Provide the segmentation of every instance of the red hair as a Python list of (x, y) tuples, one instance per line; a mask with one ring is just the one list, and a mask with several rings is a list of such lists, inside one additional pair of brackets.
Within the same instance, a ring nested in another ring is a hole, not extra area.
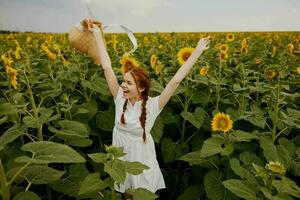
[[(140, 67), (131, 67), (126, 70), (125, 73), (128, 72), (132, 75), (135, 81), (137, 88), (137, 90), (139, 94), (142, 99), (142, 109), (140, 118), (139, 118), (141, 126), (142, 126), (143, 130), (143, 140), (145, 143), (146, 139), (145, 127), (146, 119), (146, 103), (148, 99), (150, 88), (150, 78), (148, 73), (144, 68)], [(123, 106), (123, 111), (121, 117), (121, 123), (124, 124), (125, 124), (125, 120), (124, 113), (126, 111), (127, 107), (128, 100), (127, 98)], [(141, 93), (139, 92), (139, 88), (144, 90)]]

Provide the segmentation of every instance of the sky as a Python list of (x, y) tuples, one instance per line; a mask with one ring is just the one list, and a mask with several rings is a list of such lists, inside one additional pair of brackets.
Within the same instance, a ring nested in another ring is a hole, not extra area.
[[(0, 30), (21, 31), (46, 32), (69, 32), (72, 26), (78, 23), (84, 18), (90, 18), (94, 17), (102, 22), (106, 25), (113, 24), (122, 24), (134, 32), (233, 32), (256, 31), (300, 31), (300, 0), (0, 0)], [(121, 28), (116, 26), (107, 28), (105, 32), (124, 32)]]

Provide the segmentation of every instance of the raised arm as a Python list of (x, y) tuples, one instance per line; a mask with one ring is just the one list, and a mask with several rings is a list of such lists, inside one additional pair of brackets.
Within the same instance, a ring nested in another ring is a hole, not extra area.
[(175, 92), (180, 83), (188, 73), (192, 67), (204, 50), (208, 49), (209, 37), (208, 38), (204, 38), (200, 39), (195, 49), (191, 55), (188, 59), (179, 69), (174, 76), (169, 82), (164, 89), (160, 95), (159, 100), (159, 108), (161, 109), (164, 107), (171, 97)]
[(99, 28), (99, 27), (92, 23), (91, 19), (89, 22), (91, 24), (89, 24), (91, 28), (90, 29), (95, 37), (99, 51), (100, 55), (101, 63), (104, 73), (104, 75), (108, 84), (109, 89), (114, 99), (116, 98), (119, 87), (119, 85), (116, 77), (112, 68), (111, 61), (104, 44), (104, 39)]

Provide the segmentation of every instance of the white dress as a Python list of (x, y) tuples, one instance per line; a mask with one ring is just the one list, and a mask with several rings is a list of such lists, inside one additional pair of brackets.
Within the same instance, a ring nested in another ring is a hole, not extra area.
[(122, 113), (124, 104), (126, 99), (122, 98), (123, 92), (120, 86), (117, 95), (118, 96), (114, 99), (115, 105), (115, 125), (113, 131), (113, 137), (112, 144), (116, 146), (123, 147), (126, 154), (122, 157), (120, 159), (128, 161), (138, 161), (151, 168), (144, 170), (142, 174), (136, 175), (126, 174), (126, 178), (124, 184), (120, 184), (120, 187), (115, 183), (115, 190), (124, 193), (127, 188), (145, 188), (154, 193), (159, 189), (165, 188), (165, 183), (156, 158), (156, 153), (153, 139), (150, 133), (151, 128), (152, 128), (156, 118), (161, 111), (158, 103), (159, 95), (153, 98), (149, 97), (146, 104), (146, 122), (145, 127), (146, 139), (146, 143), (143, 142), (143, 129), (141, 126), (139, 118), (141, 114), (141, 101), (137, 101), (133, 106), (128, 100), (127, 104), (127, 108), (124, 114), (125, 120), (125, 124), (121, 124), (120, 120)]

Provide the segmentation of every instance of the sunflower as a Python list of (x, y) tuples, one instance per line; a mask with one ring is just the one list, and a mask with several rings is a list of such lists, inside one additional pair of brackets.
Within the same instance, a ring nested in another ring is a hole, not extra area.
[(260, 59), (259, 57), (255, 58), (255, 62), (254, 60), (255, 64), (257, 64), (257, 65), (262, 63), (262, 62), (261, 58)]
[(227, 52), (229, 48), (227, 44), (223, 44), (219, 46), (219, 50), (225, 52)]
[(159, 62), (156, 66), (155, 64), (155, 74), (158, 75), (160, 74), (161, 69), (161, 65)]
[(120, 62), (121, 66), (120, 70), (123, 75), (125, 74), (125, 73), (128, 69), (129, 68), (134, 67), (138, 67), (139, 65), (137, 61), (135, 60), (136, 59), (127, 55), (125, 55), (121, 58)]
[(243, 54), (247, 54), (248, 52), (248, 46), (242, 46), (241, 49), (241, 53)]
[(1, 55), (1, 59), (3, 60), (5, 66), (11, 66), (13, 62), (13, 60), (10, 55), (10, 53), (6, 53)]
[(215, 131), (221, 131), (225, 133), (232, 129), (232, 127), (233, 121), (231, 120), (229, 115), (221, 112), (222, 113), (218, 112), (213, 118), (212, 123), (211, 121), (212, 130)]
[(17, 70), (12, 68), (13, 67), (8, 67), (7, 70), (7, 75), (9, 76), (11, 85), (14, 87), (15, 90), (17, 87), (17, 77), (18, 73)]
[(20, 51), (23, 50), (19, 47), (16, 47), (15, 53), (15, 57), (16, 59), (20, 59), (21, 58)]
[(295, 55), (293, 54), (294, 52), (294, 46), (291, 42), (290, 45), (289, 43), (287, 47), (290, 55)]
[(277, 41), (278, 41), (280, 37), (277, 33), (275, 36), (274, 34), (274, 40)]
[(272, 68), (270, 68), (266, 70), (265, 74), (267, 79), (269, 80), (273, 80), (274, 79), (276, 75), (276, 71)]
[(248, 46), (249, 45), (247, 39), (248, 38), (244, 38), (241, 43), (242, 46)]
[(182, 49), (178, 52), (177, 57), (177, 61), (178, 59), (179, 64), (183, 65), (191, 55), (194, 50), (194, 48), (186, 47)]
[(219, 55), (219, 59), (223, 62), (224, 62), (228, 59), (228, 55), (227, 52), (225, 52), (221, 51)]
[(270, 170), (275, 173), (284, 174), (285, 174), (286, 170), (283, 164), (277, 161), (276, 162), (272, 161), (268, 161), (270, 162), (267, 164), (266, 163), (266, 168)]
[(41, 46), (42, 50), (46, 53), (49, 59), (56, 60), (57, 56), (56, 54), (55, 54), (51, 51), (50, 50), (46, 44), (44, 42)]
[(227, 33), (226, 37), (227, 41), (232, 42), (235, 38), (233, 33)]
[(200, 70), (200, 75), (202, 76), (206, 76), (208, 72), (209, 68), (208, 66), (204, 66), (206, 67), (202, 67)]
[(150, 59), (150, 62), (152, 69), (155, 69), (156, 64), (157, 66), (158, 58), (155, 56), (157, 55), (152, 55)]
[(29, 35), (26, 40), (27, 43), (30, 44), (32, 43), (32, 39)]
[(276, 54), (277, 48), (275, 47), (273, 47), (272, 52), (272, 56), (273, 58)]
[(63, 55), (61, 56), (63, 61), (63, 65), (66, 66), (70, 64), (70, 63), (65, 55), (61, 54)]

